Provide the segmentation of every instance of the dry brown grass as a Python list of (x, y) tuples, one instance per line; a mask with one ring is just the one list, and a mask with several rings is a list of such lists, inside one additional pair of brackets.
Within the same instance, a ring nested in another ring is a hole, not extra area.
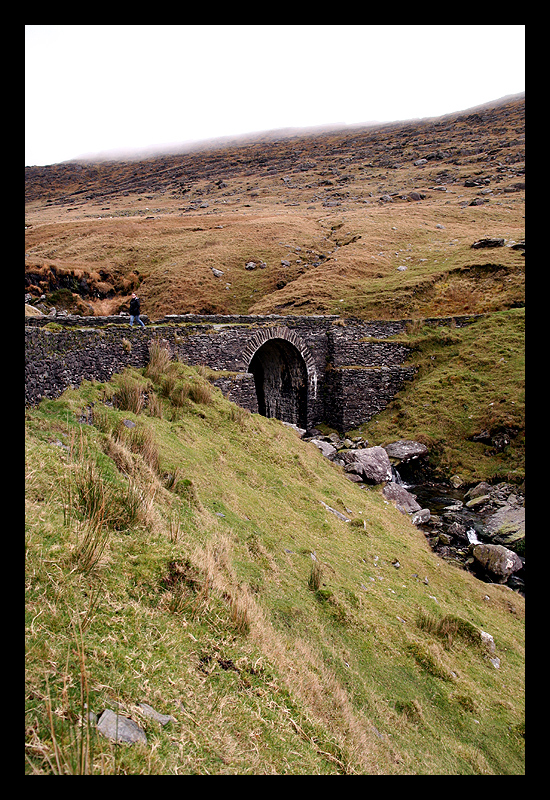
[[(86, 181), (87, 201), (77, 194), (57, 206), (36, 198), (27, 204), (26, 252), (28, 265), (46, 282), (49, 267), (87, 279), (95, 287), (111, 287), (116, 295), (82, 299), (95, 314), (115, 313), (127, 304), (131, 293), (138, 285), (144, 313), (154, 320), (167, 313), (339, 313), (366, 317), (438, 315), (489, 311), (523, 302), (524, 256), (506, 247), (490, 251), (470, 249), (472, 242), (485, 236), (503, 237), (508, 241), (524, 240), (524, 190), (509, 185), (523, 181), (523, 105), (517, 102), (481, 120), (458, 114), (456, 118), (386, 126), (377, 130), (355, 131), (270, 143), (252, 143), (220, 153), (165, 157), (136, 164), (102, 164)], [(487, 263), (501, 264), (504, 276), (498, 280), (467, 276), (466, 293), (460, 292), (464, 276), (452, 277), (456, 268)], [(181, 195), (181, 180), (169, 183), (170, 169), (184, 165), (191, 178)], [(48, 195), (68, 193), (71, 186), (51, 180)], [(136, 192), (112, 193), (117, 183), (136, 182)], [(484, 187), (492, 190), (481, 206), (469, 206)], [(490, 180), (481, 186), (465, 186), (465, 180), (478, 177)], [(249, 260), (267, 263), (266, 269), (245, 270)], [(413, 190), (425, 195), (419, 202), (403, 199)], [(421, 154), (429, 159), (421, 169), (412, 164)], [(148, 193), (138, 191), (141, 176)], [(212, 268), (224, 273), (215, 278)], [(390, 203), (379, 199), (391, 195)]]

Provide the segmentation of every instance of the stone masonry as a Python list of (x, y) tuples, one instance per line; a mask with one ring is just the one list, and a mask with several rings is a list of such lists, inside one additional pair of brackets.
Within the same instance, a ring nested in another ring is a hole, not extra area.
[[(331, 316), (275, 316), (171, 315), (152, 323), (143, 315), (147, 327), (130, 326), (128, 317), (26, 317), (25, 338), (25, 405), (35, 405), (43, 398), (57, 398), (68, 386), (78, 386), (84, 380), (106, 381), (129, 366), (142, 367), (148, 363), (150, 341), (160, 339), (167, 343), (174, 357), (191, 365), (203, 365), (230, 373), (214, 382), (229, 399), (247, 409), (305, 427), (325, 422), (341, 432), (351, 430), (381, 411), (415, 374), (414, 367), (405, 365), (411, 351), (404, 344), (390, 339), (404, 332), (408, 321), (362, 321)], [(477, 316), (452, 318), (459, 327), (476, 321)], [(435, 325), (450, 324), (451, 318), (424, 321)]]

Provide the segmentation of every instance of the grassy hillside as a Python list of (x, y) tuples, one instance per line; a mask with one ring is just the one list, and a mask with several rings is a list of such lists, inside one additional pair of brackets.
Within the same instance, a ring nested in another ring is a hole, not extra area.
[[(224, 399), (208, 381), (208, 372), (169, 362), (157, 351), (146, 371), (129, 370), (108, 384), (88, 384), (26, 411), (26, 771), (31, 774), (522, 774), (524, 770), (524, 598), (503, 587), (485, 584), (433, 555), (422, 534), (382, 496), (379, 488), (361, 489), (282, 423), (245, 412)], [(114, 745), (86, 724), (88, 710), (98, 714), (107, 707), (136, 720), (146, 730), (147, 744)], [(164, 727), (142, 716), (141, 701), (175, 718)], [(493, 636), (497, 651), (489, 653), (479, 638), (481, 629)]]
[[(524, 250), (512, 248), (525, 239), (524, 97), (487, 107), (438, 118), (339, 131), (267, 136), (135, 161), (78, 163), (26, 168), (26, 289), (35, 299), (46, 294), (46, 307), (68, 308), (79, 313), (108, 314), (127, 310), (130, 293), (138, 287), (144, 312), (155, 320), (168, 313), (337, 313), (369, 319), (416, 318), (508, 309), (524, 305)], [(503, 238), (505, 246), (492, 249), (472, 249), (471, 244), (485, 237)], [(259, 266), (246, 270), (252, 260)], [(60, 298), (59, 288), (70, 293)]]
[[(421, 441), (429, 447), (431, 467), (442, 479), (458, 473), (466, 483), (478, 480), (522, 482), (525, 477), (525, 309), (513, 309), (492, 314), (465, 328), (424, 327), (421, 322), (410, 324), (408, 335), (398, 338), (414, 349), (410, 362), (415, 364), (418, 370), (414, 380), (406, 386), (385, 410), (359, 429), (371, 444), (385, 444), (399, 437)], [(493, 438), (506, 433), (508, 443), (502, 449), (494, 447)]]

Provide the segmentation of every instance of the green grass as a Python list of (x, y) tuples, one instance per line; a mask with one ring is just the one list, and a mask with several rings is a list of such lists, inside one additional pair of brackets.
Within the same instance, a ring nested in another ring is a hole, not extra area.
[[(399, 430), (399, 437), (422, 441), (430, 448), (432, 465), (444, 478), (457, 473), (467, 482), (484, 479), (520, 482), (525, 478), (525, 309), (513, 309), (492, 314), (465, 328), (429, 328), (414, 324), (405, 342), (414, 349), (409, 363), (417, 364), (418, 371), (414, 381), (407, 385), (389, 406), (361, 429), (372, 444), (383, 444), (396, 439), (395, 430)], [(510, 444), (496, 454), (493, 446), (471, 439), (485, 430), (493, 435), (505, 429), (512, 433)]]
[[(247, 413), (225, 400), (199, 370), (153, 355), (149, 369), (128, 371), (108, 384), (88, 383), (26, 411), (26, 770), (28, 774), (524, 774), (524, 599), (502, 587), (485, 584), (434, 556), (422, 535), (375, 488), (360, 490), (344, 473), (278, 421)], [(138, 721), (147, 732), (147, 745), (113, 745), (87, 723), (87, 709), (97, 713), (108, 707)], [(479, 628), (493, 634), (501, 664), (496, 670), (474, 637)], [(164, 728), (139, 714), (140, 701), (176, 719)], [(177, 404), (163, 386), (169, 374), (190, 391)], [(341, 522), (322, 503), (345, 512), (355, 524)], [(121, 396), (145, 400), (132, 410), (121, 407)], [(91, 409), (92, 425), (77, 422), (84, 409)]]

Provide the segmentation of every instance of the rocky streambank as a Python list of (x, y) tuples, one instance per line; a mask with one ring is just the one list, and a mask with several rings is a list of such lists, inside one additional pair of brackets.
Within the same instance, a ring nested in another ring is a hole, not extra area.
[(485, 582), (504, 584), (523, 595), (525, 591), (525, 501), (523, 489), (504, 482), (493, 485), (483, 481), (470, 486), (465, 485), (455, 476), (447, 483), (430, 481), (427, 463), (428, 449), (424, 444), (409, 440), (400, 440), (383, 446), (370, 446), (363, 437), (345, 438), (335, 433), (325, 436), (320, 431), (295, 428), (303, 439), (313, 444), (331, 461), (343, 467), (348, 478), (362, 487), (383, 484), (383, 495), (424, 532), (431, 547), (439, 556), (468, 570)]

